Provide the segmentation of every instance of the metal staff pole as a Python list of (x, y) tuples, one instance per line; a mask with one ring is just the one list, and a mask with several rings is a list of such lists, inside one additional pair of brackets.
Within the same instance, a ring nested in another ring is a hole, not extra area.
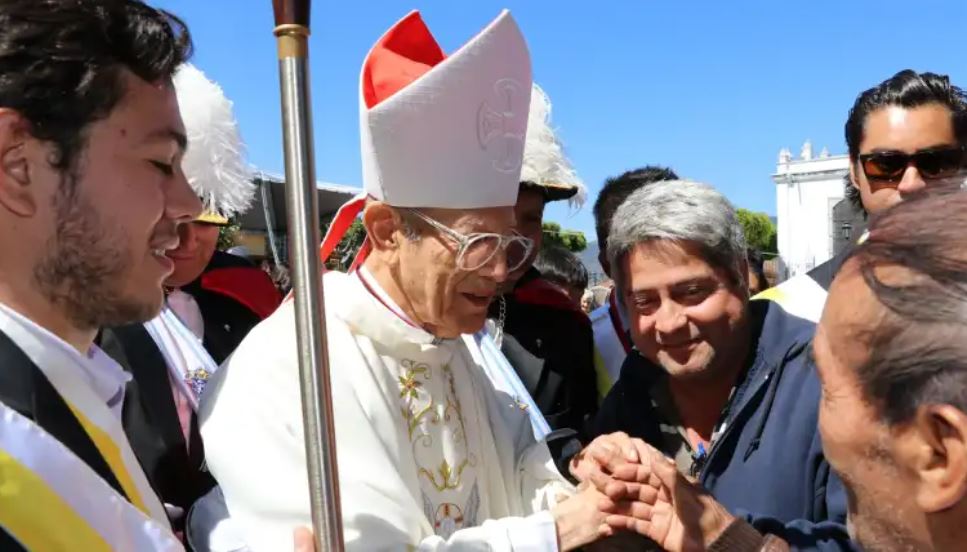
[(308, 44), (311, 0), (273, 0), (279, 60), (284, 136), (288, 227), (295, 306), (300, 378), (313, 531), (317, 551), (343, 551), (343, 542), (327, 342), (319, 254), (320, 232), (313, 153), (312, 123), (309, 93)]

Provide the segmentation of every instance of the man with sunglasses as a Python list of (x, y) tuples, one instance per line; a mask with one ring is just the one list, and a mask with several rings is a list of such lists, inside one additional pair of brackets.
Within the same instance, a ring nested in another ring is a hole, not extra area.
[[(868, 216), (874, 216), (903, 200), (921, 195), (929, 190), (959, 185), (963, 179), (967, 133), (967, 95), (944, 75), (904, 70), (859, 95), (849, 113), (844, 130), (851, 165), (845, 180), (846, 195), (856, 209)], [(778, 301), (790, 312), (817, 322), (830, 284), (852, 249), (846, 248), (840, 254), (812, 270), (758, 296)]]
[[(349, 273), (328, 272), (323, 279), (345, 550), (570, 550), (609, 534), (599, 507), (604, 497), (591, 487), (577, 493), (556, 469), (546, 445), (534, 439), (526, 406), (507, 393), (496, 390), (486, 374), (507, 362), (482, 330), (490, 304), (511, 273), (529, 260), (533, 242), (515, 232), (514, 206), (517, 199), (531, 87), (529, 56), (521, 33), (507, 11), (456, 52), (446, 57), (416, 11), (395, 24), (368, 53), (361, 75), (361, 139), (365, 193), (342, 207), (321, 246), (324, 260), (360, 211), (368, 239)], [(293, 304), (288, 302), (252, 331), (209, 384), (200, 414), (208, 464), (249, 547), (256, 552), (283, 550), (291, 546), (291, 524), (308, 525), (310, 518)]]

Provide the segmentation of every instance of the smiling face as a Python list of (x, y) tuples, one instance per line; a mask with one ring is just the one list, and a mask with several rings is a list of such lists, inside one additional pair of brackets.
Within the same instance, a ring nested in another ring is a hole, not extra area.
[[(483, 327), (491, 301), (497, 296), (499, 286), (509, 279), (505, 252), (499, 251), (489, 263), (477, 270), (469, 271), (459, 269), (456, 263), (459, 245), (439, 231), (419, 220), (419, 239), (399, 239), (396, 261), (399, 285), (406, 304), (401, 304), (422, 327), (437, 337), (452, 338), (465, 333), (474, 333)], [(513, 207), (460, 210), (446, 209), (422, 209), (423, 213), (455, 231), (465, 235), (476, 233), (493, 233), (507, 235), (513, 230), (515, 222)]]
[(745, 338), (742, 330), (746, 323), (747, 292), (744, 280), (738, 284), (732, 283), (727, 271), (713, 266), (704, 260), (697, 245), (689, 242), (679, 243), (663, 240), (655, 240), (637, 246), (622, 258), (620, 269), (624, 281), (622, 286), (623, 300), (628, 312), (631, 337), (639, 352), (650, 361), (661, 366), (674, 378), (711, 378), (733, 369), (744, 360), (738, 355), (743, 354), (748, 344), (739, 344)]
[(33, 269), (36, 286), (53, 303), (62, 307), (66, 314), (79, 328), (95, 328), (147, 320), (156, 314), (162, 302), (162, 283), (171, 273), (175, 265), (164, 254), (178, 245), (177, 225), (196, 217), (202, 206), (188, 185), (180, 166), (184, 145), (184, 129), (171, 83), (146, 83), (128, 72), (122, 77), (127, 92), (109, 116), (90, 125), (86, 131), (87, 143), (70, 174), (63, 175), (47, 163), (37, 162), (33, 177), (55, 192), (39, 216), (49, 221), (49, 233), (39, 245), (46, 253)]
[(202, 274), (215, 252), (218, 241), (220, 226), (208, 223), (194, 221), (179, 226), (179, 235), (180, 239), (178, 248), (168, 251), (167, 255), (174, 263), (174, 269), (171, 275), (165, 282), (167, 286), (174, 288), (182, 287), (192, 282)]
[[(938, 103), (931, 103), (909, 109), (902, 106), (892, 105), (873, 110), (866, 118), (863, 126), (863, 136), (859, 146), (860, 155), (877, 152), (897, 152), (912, 154), (922, 150), (957, 146), (950, 108)], [(922, 194), (931, 183), (925, 180), (914, 166), (907, 167), (900, 182), (886, 184), (868, 178), (857, 160), (852, 161), (849, 175), (854, 186), (859, 189), (863, 205), (869, 213), (874, 214), (911, 197)]]

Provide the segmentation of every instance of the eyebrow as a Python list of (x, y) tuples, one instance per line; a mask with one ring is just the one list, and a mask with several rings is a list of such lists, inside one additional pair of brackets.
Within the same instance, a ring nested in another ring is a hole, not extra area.
[(188, 144), (187, 136), (184, 133), (169, 127), (154, 130), (147, 134), (142, 142), (161, 141), (166, 141), (171, 140), (175, 142), (183, 154), (187, 150)]
[[(958, 147), (958, 143), (942, 142), (914, 150), (914, 153), (939, 149), (953, 148)], [(876, 147), (878, 148), (873, 148), (867, 153), (906, 153), (906, 151), (900, 149), (888, 147)]]
[[(691, 285), (704, 285), (716, 283), (713, 276), (697, 276), (667, 285), (668, 288), (674, 290)], [(647, 293), (654, 292), (658, 287), (649, 287), (629, 290), (631, 294)], [(657, 286), (661, 288), (665, 286)]]

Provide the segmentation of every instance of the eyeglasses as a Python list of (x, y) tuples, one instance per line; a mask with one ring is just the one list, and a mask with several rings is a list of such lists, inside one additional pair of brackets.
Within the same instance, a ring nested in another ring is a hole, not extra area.
[(492, 261), (498, 251), (505, 250), (507, 270), (511, 272), (521, 267), (529, 257), (534, 245), (532, 240), (518, 234), (510, 235), (504, 235), (492, 233), (475, 233), (467, 235), (462, 234), (448, 227), (417, 210), (407, 208), (406, 211), (413, 214), (437, 230), (450, 238), (460, 246), (456, 258), (456, 264), (459, 269), (467, 271), (474, 271), (483, 267)]
[(960, 146), (949, 146), (922, 150), (909, 154), (898, 151), (884, 151), (862, 154), (859, 157), (864, 173), (869, 180), (882, 182), (897, 183), (901, 181), (906, 170), (912, 163), (924, 180), (935, 180), (955, 177), (965, 169), (965, 149)]

